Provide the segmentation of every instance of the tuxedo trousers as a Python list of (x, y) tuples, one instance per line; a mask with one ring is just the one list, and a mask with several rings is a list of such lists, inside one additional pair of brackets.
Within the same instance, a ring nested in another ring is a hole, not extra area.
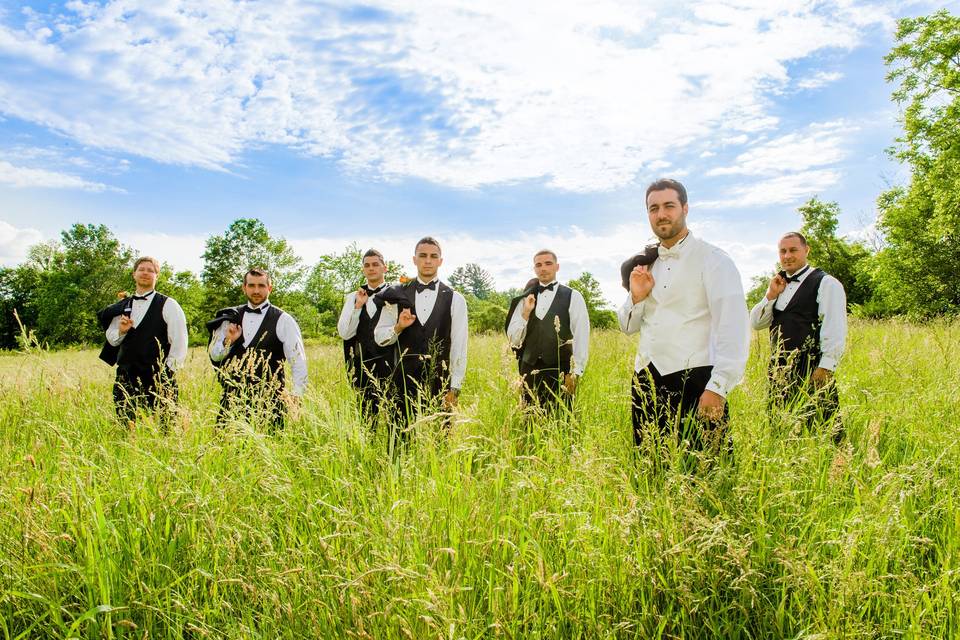
[(178, 388), (173, 372), (167, 367), (160, 368), (152, 367), (134, 367), (118, 366), (113, 389), (113, 396), (117, 417), (126, 422), (135, 421), (138, 411), (157, 411), (160, 418), (165, 422), (172, 413), (178, 398)]

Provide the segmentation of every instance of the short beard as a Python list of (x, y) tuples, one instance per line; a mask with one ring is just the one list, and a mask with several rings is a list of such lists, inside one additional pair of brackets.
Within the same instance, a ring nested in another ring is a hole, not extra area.
[(654, 226), (653, 230), (656, 236), (662, 240), (669, 240), (681, 234), (686, 228), (685, 224), (681, 223), (677, 224), (672, 224), (669, 228), (665, 235), (660, 230), (658, 226)]

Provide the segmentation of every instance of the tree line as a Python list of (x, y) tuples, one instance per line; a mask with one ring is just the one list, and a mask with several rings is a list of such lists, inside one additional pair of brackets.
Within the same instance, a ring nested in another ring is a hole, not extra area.
[[(895, 186), (877, 196), (877, 231), (872, 238), (849, 239), (837, 234), (840, 205), (814, 197), (798, 208), (802, 231), (811, 243), (810, 261), (838, 278), (845, 287), (851, 313), (877, 318), (899, 315), (920, 318), (957, 313), (960, 308), (960, 280), (955, 273), (960, 260), (960, 94), (960, 19), (944, 9), (928, 16), (900, 19), (893, 49), (886, 57), (887, 80), (895, 85), (891, 98), (901, 109), (903, 132), (888, 152), (911, 172), (907, 184)], [(233, 222), (224, 233), (207, 239), (200, 275), (163, 266), (157, 289), (176, 298), (185, 311), (193, 343), (206, 340), (204, 323), (216, 309), (242, 301), (241, 276), (251, 265), (269, 269), (274, 279), (273, 301), (297, 317), (306, 337), (333, 336), (344, 295), (362, 285), (361, 248), (354, 244), (340, 252), (322, 256), (309, 268), (283, 238), (272, 236), (260, 220), (243, 218)], [(77, 224), (62, 232), (60, 240), (34, 245), (21, 265), (0, 269), (0, 347), (13, 348), (25, 337), (22, 326), (37, 340), (53, 346), (96, 343), (103, 339), (94, 319), (95, 311), (116, 300), (117, 292), (129, 289), (134, 250), (121, 244), (105, 225)], [(495, 291), (491, 275), (479, 265), (469, 264), (452, 272), (447, 281), (466, 296), (473, 331), (498, 331), (505, 322), (508, 302), (519, 290)], [(603, 300), (598, 281), (588, 272), (567, 284), (584, 294), (593, 327), (614, 327), (616, 317)], [(765, 290), (772, 272), (757, 277), (747, 297), (754, 303)], [(405, 276), (400, 264), (389, 262), (388, 281)]]

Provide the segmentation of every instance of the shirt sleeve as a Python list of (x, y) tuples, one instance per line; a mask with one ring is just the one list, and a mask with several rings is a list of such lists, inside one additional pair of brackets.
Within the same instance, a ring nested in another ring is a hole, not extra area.
[(230, 322), (224, 321), (220, 325), (213, 333), (208, 350), (210, 358), (215, 362), (220, 362), (227, 356), (228, 350), (224, 344)]
[(284, 356), (291, 367), (293, 382), (292, 393), (297, 396), (302, 396), (306, 388), (308, 378), (307, 359), (300, 329), (294, 317), (284, 312), (278, 320), (277, 337), (283, 345)]
[(185, 315), (181, 307), (177, 301), (168, 297), (164, 303), (163, 314), (164, 321), (167, 325), (167, 337), (171, 346), (166, 362), (167, 366), (174, 371), (180, 370), (185, 362), (188, 351), (188, 334)]
[(588, 360), (590, 327), (589, 314), (582, 294), (578, 290), (573, 290), (571, 295), (570, 314), (571, 330), (573, 334), (573, 373), (578, 376), (583, 375)]
[(507, 334), (510, 345), (515, 348), (521, 348), (526, 335), (527, 321), (522, 317), (523, 298), (517, 304), (507, 329)]
[(379, 346), (385, 346), (396, 343), (398, 337), (394, 330), (398, 317), (398, 310), (397, 305), (391, 304), (385, 304), (383, 308), (377, 325), (374, 331), (374, 339)]
[(773, 316), (773, 309), (777, 299), (769, 300), (764, 296), (753, 308), (750, 313), (750, 323), (754, 330), (759, 330), (767, 328), (771, 325)]
[(834, 372), (844, 351), (847, 329), (846, 298), (842, 284), (834, 277), (825, 275), (820, 284), (817, 300), (821, 318), (820, 336), (822, 356), (818, 366)]
[(634, 304), (632, 299), (632, 295), (628, 293), (627, 297), (623, 305), (618, 309), (617, 314), (621, 330), (628, 335), (640, 332), (642, 324), (643, 309), (645, 304), (645, 300), (638, 303)]
[(705, 388), (725, 397), (741, 380), (745, 370), (749, 352), (749, 321), (740, 274), (727, 254), (717, 252), (712, 254), (707, 261), (704, 277), (711, 319), (711, 341), (714, 351), (714, 361), (712, 375)]
[(337, 327), (338, 333), (343, 340), (349, 340), (355, 336), (359, 325), (359, 321), (361, 310), (355, 308), (356, 298), (356, 292), (350, 292), (345, 298), (344, 306), (340, 315)]
[(112, 319), (108, 327), (105, 332), (105, 336), (108, 343), (112, 346), (116, 347), (120, 345), (125, 337), (126, 334), (121, 334), (119, 330), (119, 325), (121, 316), (118, 315)]
[(451, 308), (451, 340), (450, 361), (451, 375), (450, 384), (451, 388), (460, 389), (465, 376), (467, 363), (468, 332), (468, 313), (465, 299), (459, 292), (454, 292)]

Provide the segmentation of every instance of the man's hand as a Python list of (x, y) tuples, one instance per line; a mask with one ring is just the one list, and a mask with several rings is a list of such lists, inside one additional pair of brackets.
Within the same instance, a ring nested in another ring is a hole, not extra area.
[(817, 367), (812, 374), (811, 378), (815, 388), (821, 388), (827, 385), (831, 380), (833, 376), (833, 372), (828, 369), (821, 367)]
[(453, 389), (449, 389), (445, 394), (443, 400), (443, 409), (446, 411), (450, 411), (458, 405), (458, 392)]
[(647, 266), (641, 265), (634, 268), (630, 275), (630, 291), (633, 303), (636, 304), (646, 299), (655, 285), (655, 281)]
[(578, 382), (578, 376), (572, 373), (566, 373), (564, 376), (563, 387), (564, 391), (572, 396), (575, 393)]
[(536, 307), (536, 298), (533, 294), (529, 294), (523, 301), (521, 313), (524, 320), (529, 320), (530, 315)]
[(766, 300), (774, 300), (785, 290), (787, 283), (785, 279), (780, 274), (776, 274), (770, 281), (766, 294)]
[(283, 393), (283, 399), (287, 407), (288, 415), (290, 419), (295, 421), (300, 417), (301, 407), (301, 397), (295, 394), (285, 391)]
[(705, 390), (700, 397), (698, 408), (698, 415), (703, 419), (710, 421), (717, 421), (723, 418), (725, 403), (724, 397), (710, 390)]
[(398, 334), (413, 324), (416, 320), (416, 316), (408, 309), (404, 309), (399, 314), (397, 322), (394, 327), (395, 334)]
[(119, 323), (119, 333), (124, 336), (129, 330), (133, 328), (133, 321), (129, 316), (121, 315)]
[(234, 323), (230, 323), (227, 329), (226, 338), (227, 345), (232, 344), (242, 337), (242, 326), (238, 324)]
[(365, 305), (368, 300), (369, 296), (367, 292), (362, 288), (356, 292), (355, 309), (359, 310)]

